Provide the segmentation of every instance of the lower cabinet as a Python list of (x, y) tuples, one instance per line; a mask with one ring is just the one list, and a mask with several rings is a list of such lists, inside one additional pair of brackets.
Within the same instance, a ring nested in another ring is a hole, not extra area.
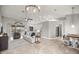
[(1, 37), (0, 38), (0, 51), (8, 49), (8, 36), (3, 36)]

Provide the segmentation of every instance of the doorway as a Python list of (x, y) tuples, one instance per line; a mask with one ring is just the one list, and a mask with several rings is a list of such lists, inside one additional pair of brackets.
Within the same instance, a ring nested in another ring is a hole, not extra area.
[(62, 24), (60, 24), (56, 26), (56, 37), (62, 37)]

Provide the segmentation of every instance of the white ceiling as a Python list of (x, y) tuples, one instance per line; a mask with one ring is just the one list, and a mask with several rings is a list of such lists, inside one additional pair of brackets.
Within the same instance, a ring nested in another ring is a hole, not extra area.
[[(47, 20), (52, 18), (56, 18), (63, 17), (66, 15), (71, 14), (72, 13), (71, 9), (72, 11), (71, 7), (72, 9), (72, 5), (38, 5), (40, 6), (40, 12), (36, 14), (33, 14), (31, 17), (35, 19), (41, 19), (39, 20), (43, 19), (42, 20), (46, 19)], [(11, 17), (15, 19), (20, 19), (20, 20), (25, 18), (27, 14), (25, 15), (26, 14), (22, 12), (25, 8), (25, 6), (23, 5), (3, 5), (2, 8), (2, 16), (9, 17)], [(78, 5), (76, 6), (73, 5), (75, 7), (74, 12), (75, 13), (79, 13), (79, 6)], [(56, 8), (56, 12), (55, 10)], [(29, 16), (29, 15), (28, 14), (28, 16)]]

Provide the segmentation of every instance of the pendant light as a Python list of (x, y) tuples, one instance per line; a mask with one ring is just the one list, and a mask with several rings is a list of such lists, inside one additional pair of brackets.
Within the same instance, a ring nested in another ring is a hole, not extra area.
[(71, 27), (74, 28), (75, 28), (75, 26), (73, 22), (75, 21), (73, 21), (74, 19), (74, 7), (72, 7), (72, 15), (71, 16), (72, 20), (71, 18), (72, 22)]

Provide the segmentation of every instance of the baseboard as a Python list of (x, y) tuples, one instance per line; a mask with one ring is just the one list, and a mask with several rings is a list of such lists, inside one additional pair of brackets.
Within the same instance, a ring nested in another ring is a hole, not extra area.
[(46, 39), (59, 39), (57, 37), (55, 38), (43, 37), (41, 38)]

